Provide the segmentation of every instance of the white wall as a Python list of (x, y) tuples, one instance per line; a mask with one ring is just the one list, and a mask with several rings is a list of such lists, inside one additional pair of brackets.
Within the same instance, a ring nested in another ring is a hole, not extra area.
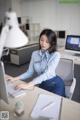
[(21, 1), (23, 0), (11, 0), (11, 7), (13, 11), (16, 11), (18, 17), (22, 16), (21, 15)]
[[(7, 10), (11, 7), (12, 9), (16, 11), (17, 15), (22, 17), (22, 18), (26, 18), (26, 16), (29, 17), (32, 23), (40, 23), (41, 29), (46, 28), (50, 28), (54, 30), (66, 30), (66, 34), (75, 34), (80, 35), (80, 4), (60, 4), (58, 1), (60, 0), (0, 0), (0, 21), (2, 20), (5, 12)], [(61, 39), (58, 40), (58, 45), (63, 46), (64, 46), (65, 42), (65, 40)], [(24, 19), (22, 20), (25, 21)]]
[(31, 21), (37, 23), (35, 22), (40, 23), (42, 29), (46, 27), (52, 28), (54, 30), (66, 30), (67, 34), (80, 34), (80, 4), (61, 4), (57, 1), (59, 0), (21, 0), (21, 15), (24, 16), (29, 16), (31, 19)]
[(32, 0), (28, 1), (24, 1), (22, 4), (22, 16), (30, 16), (30, 17), (33, 23), (34, 21), (35, 23), (38, 22), (40, 23), (42, 28), (45, 27), (52, 27), (52, 25), (55, 30), (56, 28), (56, 23), (55, 25), (56, 19), (56, 13), (55, 15), (56, 10), (56, 5), (54, 6), (53, 4), (52, 6), (52, 1), (46, 0), (39, 0), (41, 1), (37, 0), (30, 1)]
[(57, 28), (59, 29), (63, 29), (64, 28), (67, 32), (68, 34), (72, 34), (70, 33), (75, 34), (80, 34), (80, 11), (79, 13), (80, 9), (80, 3), (79, 5), (77, 4), (58, 4), (57, 7), (57, 26), (58, 24)]

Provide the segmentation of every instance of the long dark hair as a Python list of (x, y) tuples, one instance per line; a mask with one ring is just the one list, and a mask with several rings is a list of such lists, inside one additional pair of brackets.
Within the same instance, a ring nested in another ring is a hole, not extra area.
[(49, 29), (45, 29), (40, 33), (39, 40), (39, 48), (41, 49), (40, 43), (40, 39), (42, 35), (46, 35), (46, 36), (48, 39), (48, 41), (51, 47), (48, 49), (49, 53), (55, 52), (57, 49), (57, 38), (56, 34), (53, 30)]

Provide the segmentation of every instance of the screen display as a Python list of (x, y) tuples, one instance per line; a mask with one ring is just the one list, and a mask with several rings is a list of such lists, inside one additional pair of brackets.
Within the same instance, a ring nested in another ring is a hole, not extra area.
[(67, 35), (65, 47), (67, 50), (80, 51), (80, 36), (71, 35)]

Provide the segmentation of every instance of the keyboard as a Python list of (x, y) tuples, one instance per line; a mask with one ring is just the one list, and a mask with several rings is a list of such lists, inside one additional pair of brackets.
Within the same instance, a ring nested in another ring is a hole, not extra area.
[(12, 96), (13, 97), (18, 97), (26, 94), (26, 90), (16, 89), (15, 88), (14, 84), (9, 81), (7, 81), (7, 89), (8, 95)]

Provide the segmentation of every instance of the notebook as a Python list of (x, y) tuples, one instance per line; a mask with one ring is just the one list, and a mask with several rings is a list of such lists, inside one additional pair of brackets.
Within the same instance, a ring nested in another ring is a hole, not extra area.
[(31, 113), (31, 116), (32, 120), (40, 120), (41, 117), (41, 120), (46, 120), (44, 119), (49, 120), (59, 120), (60, 119), (61, 107), (62, 103), (61, 105), (62, 101), (62, 97), (61, 97), (57, 95), (52, 96), (50, 95), (40, 94), (36, 103)]
[(16, 89), (15, 90), (15, 86), (9, 81), (7, 83), (7, 91), (10, 96), (14, 97), (18, 97), (26, 94), (26, 90)]

